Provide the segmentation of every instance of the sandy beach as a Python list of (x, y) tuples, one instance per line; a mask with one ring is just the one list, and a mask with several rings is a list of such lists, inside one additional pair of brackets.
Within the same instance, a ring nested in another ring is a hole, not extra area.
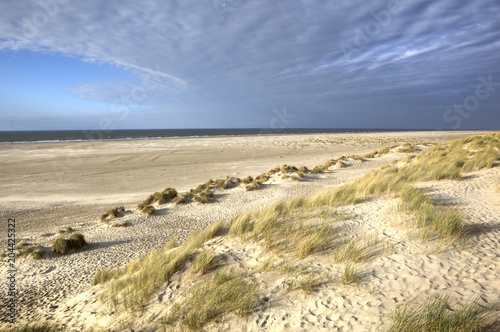
[[(309, 174), (304, 180), (271, 182), (256, 190), (248, 192), (239, 187), (216, 191), (214, 203), (158, 206), (156, 215), (149, 217), (135, 211), (136, 206), (150, 194), (168, 187), (184, 192), (208, 180), (217, 178), (255, 176), (284, 164), (311, 168), (344, 155), (363, 155), (386, 146), (399, 145), (408, 142), (425, 149), (428, 144), (480, 134), (484, 132), (398, 132), (390, 133), (263, 136), (40, 144), (0, 146), (2, 176), (0, 180), (0, 212), (2, 220), (16, 218), (16, 238), (48, 247), (57, 236), (57, 232), (68, 227), (83, 234), (89, 244), (85, 249), (61, 256), (48, 251), (43, 260), (21, 259), (17, 262), (18, 321), (40, 320), (58, 324), (69, 330), (77, 331), (98, 326), (120, 330), (104, 312), (98, 298), (102, 286), (90, 288), (94, 274), (105, 267), (119, 267), (175, 238), (181, 242), (196, 230), (203, 229), (221, 218), (229, 220), (239, 214), (302, 195), (309, 197), (340, 186), (407, 154), (395, 152), (362, 161), (347, 158), (345, 168), (332, 168), (323, 173)], [(500, 197), (495, 192), (494, 183), (500, 177), (498, 167), (477, 172), (460, 182), (444, 181), (421, 184), (432, 196), (461, 207), (469, 224), (477, 226), (471, 240), (461, 251), (436, 249), (436, 243), (422, 244), (408, 238), (406, 231), (393, 226), (408, 217), (397, 210), (397, 199), (382, 197), (357, 205), (343, 207), (338, 211), (354, 217), (338, 224), (339, 232), (353, 235), (376, 231), (391, 246), (386, 255), (376, 255), (360, 268), (365, 282), (355, 288), (345, 286), (333, 287), (327, 283), (310, 296), (297, 292), (283, 292), (283, 284), (294, 278), (271, 273), (259, 282), (261, 293), (276, 300), (262, 306), (247, 319), (229, 316), (221, 325), (206, 327), (215, 330), (312, 330), (370, 331), (385, 324), (384, 318), (400, 303), (426, 297), (439, 290), (447, 290), (455, 299), (465, 301), (479, 295), (481, 303), (500, 303), (498, 228)], [(223, 238), (212, 239), (208, 246), (217, 253), (230, 253), (227, 259), (245, 270), (253, 270), (270, 256), (257, 245)], [(185, 277), (180, 273), (154, 294), (173, 301), (186, 296)], [(114, 227), (98, 220), (105, 209), (123, 204), (132, 213), (119, 220), (128, 222), (128, 227)], [(135, 330), (148, 326), (149, 318), (165, 310), (158, 301), (151, 300), (144, 310), (145, 314), (135, 322)], [(311, 263), (319, 272), (335, 279), (335, 266), (327, 258), (305, 258), (304, 264)], [(6, 263), (2, 262), (1, 278), (5, 279)], [(3, 236), (1, 251), (5, 251), (7, 240)], [(0, 294), (6, 294), (6, 284), (1, 284)], [(3, 321), (7, 314), (4, 307), (0, 312)], [(274, 264), (285, 260), (282, 256)]]

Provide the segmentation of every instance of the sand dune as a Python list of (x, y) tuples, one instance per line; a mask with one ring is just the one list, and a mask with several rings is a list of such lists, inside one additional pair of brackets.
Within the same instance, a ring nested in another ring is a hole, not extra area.
[[(500, 175), (498, 167), (469, 174), (464, 181), (426, 182), (418, 185), (439, 201), (459, 207), (465, 214), (472, 237), (464, 246), (455, 248), (443, 246), (437, 241), (422, 243), (408, 236), (408, 229), (401, 226), (409, 217), (397, 209), (398, 200), (386, 195), (357, 205), (346, 206), (327, 212), (349, 216), (336, 222), (336, 232), (342, 235), (342, 241), (359, 236), (377, 234), (377, 241), (364, 261), (357, 265), (360, 282), (354, 285), (343, 285), (339, 280), (344, 264), (332, 261), (331, 257), (316, 255), (297, 261), (275, 255), (259, 245), (219, 236), (204, 245), (224, 257), (225, 264), (256, 275), (261, 299), (265, 299), (247, 319), (230, 315), (217, 325), (207, 325), (208, 330), (262, 330), (277, 331), (322, 329), (368, 331), (384, 327), (390, 314), (398, 304), (422, 300), (433, 294), (445, 291), (458, 301), (466, 301), (479, 296), (482, 304), (499, 303), (500, 286), (499, 281), (498, 221), (500, 216), (500, 198), (493, 188)], [(21, 236), (45, 246), (58, 236), (55, 232), (68, 224), (84, 234), (90, 245), (83, 250), (60, 256), (49, 252), (42, 261), (26, 260), (18, 263), (19, 320), (44, 320), (77, 330), (99, 326), (121, 330), (118, 325), (113, 325), (119, 315), (111, 315), (98, 299), (102, 286), (89, 288), (93, 276), (97, 270), (110, 266), (120, 266), (133, 259), (163, 245), (171, 238), (184, 239), (196, 229), (202, 229), (221, 218), (229, 220), (238, 214), (301, 195), (310, 196), (339, 186), (404, 155), (395, 153), (365, 161), (348, 160), (346, 168), (333, 168), (325, 173), (307, 175), (304, 181), (281, 181), (266, 185), (261, 189), (249, 192), (240, 187), (216, 192), (215, 203), (204, 205), (193, 203), (185, 206), (159, 205), (156, 216), (148, 217), (136, 212), (119, 219), (128, 223), (129, 227), (115, 227), (95, 221), (110, 204), (123, 202), (133, 211), (136, 204), (158, 188), (136, 193), (126, 192), (115, 201), (109, 187), (95, 198), (81, 186), (78, 194), (67, 199), (56, 200), (49, 194), (45, 200), (3, 196), (2, 206), (13, 205), (8, 212), (18, 211), (47, 222), (64, 214), (64, 210), (73, 205), (70, 214), (93, 215), (92, 219), (78, 222), (59, 221), (48, 226), (36, 221), (21, 231)], [(179, 187), (185, 190), (211, 177), (223, 177), (236, 168), (236, 175), (257, 174), (279, 164), (316, 165), (343, 154), (360, 154), (374, 150), (372, 145), (359, 144), (350, 151), (346, 145), (315, 144), (297, 151), (281, 147), (271, 150), (270, 146), (278, 143), (270, 138), (260, 139), (257, 154), (267, 149), (274, 154), (285, 154), (277, 164), (275, 155), (255, 158), (261, 163), (249, 165), (243, 160), (221, 170), (219, 164), (228, 165), (229, 161), (207, 163), (207, 172), (194, 172), (199, 165), (190, 165), (194, 178), (185, 177)], [(189, 265), (178, 273), (151, 297), (140, 318), (135, 317), (132, 326), (140, 330), (151, 324), (148, 320), (165, 312), (166, 303), (172, 303), (187, 296), (191, 284), (198, 281), (184, 272)], [(281, 273), (279, 266), (285, 264), (308, 266), (322, 280), (310, 295), (290, 286), (298, 283), (303, 277)], [(161, 152), (137, 156), (117, 156), (102, 152), (110, 163), (143, 162), (166, 163), (168, 158)], [(200, 145), (229, 146), (228, 150), (241, 148), (228, 140), (213, 142), (207, 140), (189, 152), (196, 155), (206, 153), (206, 147), (197, 150)], [(98, 179), (96, 171), (87, 173), (84, 168), (71, 176)], [(277, 141), (295, 146), (304, 139), (285, 137)], [(274, 268), (262, 272), (262, 265), (272, 260)], [(237, 144), (257, 144), (250, 137)], [(150, 149), (162, 149), (154, 142), (145, 144)], [(79, 204), (75, 200), (90, 196)], [(88, 208), (100, 200), (105, 203)], [(108, 184), (114, 191), (121, 187)], [(38, 158), (53, 152), (44, 151)], [(111, 167), (104, 174), (111, 175)], [(38, 237), (47, 232), (45, 239)], [(0, 292), (6, 292), (3, 284)], [(419, 133), (417, 139), (425, 138)]]

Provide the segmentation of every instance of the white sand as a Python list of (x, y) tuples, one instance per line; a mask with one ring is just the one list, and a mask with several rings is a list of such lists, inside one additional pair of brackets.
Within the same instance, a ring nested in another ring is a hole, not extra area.
[[(238, 213), (264, 206), (282, 199), (321, 192), (349, 181), (398, 157), (391, 155), (361, 163), (354, 161), (346, 168), (308, 177), (307, 181), (298, 182), (288, 181), (251, 192), (236, 188), (216, 193), (216, 203), (206, 205), (192, 204), (176, 207), (164, 206), (154, 218), (135, 213), (119, 219), (130, 223), (129, 227), (115, 229), (95, 221), (106, 208), (124, 201), (130, 209), (152, 192), (171, 186), (186, 190), (210, 178), (259, 174), (277, 165), (290, 164), (312, 166), (324, 163), (327, 159), (345, 154), (370, 152), (377, 148), (376, 142), (363, 145), (312, 143), (306, 147), (298, 147), (310, 137), (277, 137), (137, 142), (127, 147), (120, 142), (107, 142), (91, 151), (72, 172), (68, 172), (68, 183), (50, 179), (50, 163), (71, 147), (59, 146), (0, 150), (10, 155), (10, 161), (17, 152), (19, 159), (14, 162), (4, 162), (9, 177), (1, 179), (15, 194), (10, 196), (4, 186), (0, 202), (3, 218), (12, 213), (34, 218), (28, 221), (20, 221), (19, 237), (36, 238), (43, 233), (49, 233), (48, 237), (36, 241), (47, 246), (61, 227), (70, 225), (84, 234), (90, 245), (84, 250), (60, 257), (50, 253), (41, 261), (26, 260), (17, 264), (19, 319), (40, 319), (59, 323), (76, 330), (96, 324), (105, 324), (108, 318), (99, 314), (98, 287), (86, 292), (96, 271), (108, 266), (119, 266), (175, 237), (182, 240), (194, 230), (203, 228), (220, 218), (230, 218)], [(378, 232), (392, 243), (394, 253), (379, 255), (361, 265), (362, 282), (359, 288), (343, 286), (335, 282), (340, 268), (329, 260), (311, 258), (318, 271), (330, 271), (332, 282), (320, 287), (313, 295), (305, 296), (299, 290), (287, 294), (275, 287), (284, 280), (262, 279), (260, 287), (263, 294), (272, 294), (277, 299), (260, 308), (246, 321), (230, 316), (221, 324), (224, 330), (239, 330), (246, 326), (251, 330), (308, 330), (320, 328), (336, 328), (340, 330), (370, 330), (383, 324), (383, 318), (395, 308), (396, 304), (422, 298), (439, 290), (447, 290), (460, 301), (481, 294), (481, 301), (492, 303), (499, 301), (498, 244), (499, 196), (491, 190), (493, 178), (498, 178), (499, 174), (496, 168), (461, 182), (426, 183), (437, 197), (456, 202), (467, 213), (467, 221), (475, 225), (475, 236), (462, 250), (448, 249), (436, 254), (432, 244), (421, 244), (408, 240), (406, 230), (393, 224), (407, 217), (395, 211), (396, 201), (383, 198), (347, 208), (357, 215), (355, 219), (344, 223), (345, 233), (358, 234), (368, 230)], [(213, 245), (216, 250), (231, 252), (245, 269), (263, 261), (260, 248), (215, 239)], [(39, 171), (26, 184), (15, 179), (16, 169), (19, 174)], [(165, 289), (172, 299), (184, 288), (175, 289), (175, 278)], [(124, 165), (122, 172), (112, 161), (121, 158), (137, 159)], [(420, 139), (427, 136), (423, 133), (399, 133), (394, 136), (401, 140), (406, 135)], [(50, 222), (65, 215), (81, 215), (77, 222), (67, 219)], [(245, 147), (252, 158), (239, 160), (243, 155), (235, 152)], [(467, 136), (471, 133), (445, 133), (447, 138)], [(188, 157), (171, 157), (185, 149), (189, 150)], [(171, 176), (160, 184), (158, 179), (179, 171), (179, 177)], [(117, 184), (129, 173), (128, 187)], [(226, 143), (227, 152), (214, 152)], [(41, 166), (20, 167), (29, 161)], [(146, 311), (145, 318), (157, 309), (152, 302), (151, 312)], [(39, 187), (44, 183), (53, 183), (50, 189)], [(167, 153), (173, 141), (180, 144)], [(178, 160), (176, 165), (167, 165), (168, 160)], [(0, 291), (3, 297), (6, 286), (2, 284)], [(149, 172), (145, 176), (137, 179), (137, 174)], [(296, 148), (282, 148), (282, 143)], [(151, 187), (140, 189), (144, 182)], [(1, 279), (6, 269), (2, 266)]]

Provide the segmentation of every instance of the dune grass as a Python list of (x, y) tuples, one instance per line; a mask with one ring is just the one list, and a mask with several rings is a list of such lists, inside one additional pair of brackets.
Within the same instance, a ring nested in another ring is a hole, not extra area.
[(69, 239), (62, 238), (62, 237), (57, 239), (52, 243), (51, 247), (53, 251), (60, 254), (64, 254), (68, 252), (69, 250), (74, 249), (79, 249), (88, 244), (85, 240), (83, 235), (79, 233), (75, 233), (71, 235)]
[(120, 212), (122, 212), (125, 210), (123, 206), (119, 206), (112, 209), (108, 209), (101, 217), (101, 221), (103, 222), (108, 221), (115, 218), (120, 217)]
[(214, 269), (218, 265), (219, 261), (218, 257), (213, 250), (209, 249), (205, 249), (198, 254), (193, 261), (190, 269), (192, 274), (202, 275)]
[[(216, 236), (225, 229), (223, 220), (220, 220), (204, 230), (195, 232), (189, 237), (184, 242), (180, 247), (173, 248), (174, 241), (169, 242), (163, 249), (151, 251), (146, 257), (141, 257), (133, 261), (126, 266), (122, 275), (116, 278), (100, 277), (95, 277), (99, 280), (112, 280), (105, 284), (106, 289), (101, 296), (102, 301), (116, 307), (121, 306), (127, 310), (132, 311), (140, 310), (147, 301), (149, 297), (159, 286), (165, 282), (176, 272), (183, 267), (186, 262), (191, 258), (195, 250), (199, 248), (208, 240)], [(102, 274), (106, 272), (99, 271), (98, 273)]]
[(416, 331), (431, 332), (474, 332), (485, 331), (485, 322), (489, 316), (486, 308), (479, 305), (477, 300), (457, 307), (452, 311), (450, 301), (448, 296), (438, 296), (427, 301), (427, 303), (423, 306), (412, 305), (414, 306), (404, 305), (395, 310), (392, 316), (392, 323), (387, 332), (411, 332)]
[(104, 268), (106, 269), (99, 270), (95, 275), (93, 281), (93, 285), (102, 284), (103, 284), (112, 279), (114, 279), (118, 277), (122, 272), (122, 270), (118, 268)]
[(35, 323), (28, 323), (21, 325), (9, 327), (4, 327), (0, 329), (0, 332), (55, 332), (64, 331), (56, 325), (45, 322), (37, 322)]
[(156, 209), (153, 206), (149, 205), (150, 206), (146, 206), (142, 208), (142, 213), (147, 215), (150, 216), (154, 215), (156, 213)]
[(214, 275), (207, 281), (192, 291), (189, 297), (180, 304), (176, 305), (165, 319), (165, 324), (173, 324), (177, 322), (185, 326), (191, 330), (201, 330), (204, 325), (211, 321), (216, 320), (225, 315), (233, 312), (240, 316), (246, 316), (251, 312), (256, 304), (257, 298), (257, 288), (255, 283), (244, 278), (244, 275), (233, 272), (227, 268), (223, 268), (216, 271)]
[(328, 224), (324, 224), (317, 227), (311, 227), (308, 229), (306, 229), (306, 234), (302, 240), (298, 244), (295, 252), (297, 257), (300, 259), (302, 259), (314, 253), (322, 251), (326, 249), (331, 243), (331, 237), (333, 232), (331, 226)]
[(360, 278), (357, 270), (354, 264), (350, 263), (347, 263), (341, 273), (341, 281), (344, 285), (353, 284), (359, 284)]
[(375, 233), (375, 235), (368, 236), (370, 235), (364, 235), (363, 239), (359, 238), (355, 238), (346, 243), (341, 247), (335, 250), (333, 257), (335, 263), (350, 262), (354, 263), (358, 263), (366, 260), (370, 255), (370, 251), (378, 242), (378, 238)]

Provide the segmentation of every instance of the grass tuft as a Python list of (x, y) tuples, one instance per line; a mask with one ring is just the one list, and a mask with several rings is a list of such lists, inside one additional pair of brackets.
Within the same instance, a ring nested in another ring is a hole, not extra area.
[(213, 269), (218, 265), (219, 261), (218, 257), (213, 250), (207, 249), (199, 253), (194, 260), (191, 269), (191, 274), (197, 274), (202, 275), (208, 272)]
[(103, 284), (110, 280), (117, 278), (122, 272), (120, 269), (116, 268), (107, 268), (100, 270), (95, 274), (93, 282), (93, 285), (102, 284)]
[(477, 300), (459, 307), (452, 311), (450, 305), (450, 301), (448, 296), (439, 296), (430, 300), (423, 306), (412, 306), (404, 305), (395, 310), (392, 316), (392, 324), (387, 331), (392, 332), (407, 332), (418, 331), (441, 332), (458, 331), (477, 332), (485, 330), (485, 322), (488, 317), (487, 308), (480, 306)]
[(45, 322), (41, 323), (27, 323), (23, 325), (15, 326), (4, 328), (1, 329), (2, 332), (56, 332), (61, 331), (63, 330), (56, 325), (55, 325)]
[(331, 243), (330, 239), (332, 234), (332, 230), (329, 224), (324, 224), (312, 230), (305, 237), (298, 245), (296, 250), (296, 254), (299, 259), (302, 259), (314, 253), (325, 249)]
[(341, 274), (341, 280), (344, 285), (355, 283), (355, 284), (359, 284), (359, 276), (357, 270), (353, 264), (349, 263), (345, 265), (344, 269)]
[(51, 246), (52, 250), (57, 253), (61, 254), (65, 254), (67, 252), (72, 249), (79, 249), (88, 244), (85, 240), (83, 235), (79, 233), (76, 233), (71, 235), (70, 239), (59, 238), (54, 241)]
[(257, 298), (257, 292), (255, 283), (245, 279), (243, 275), (232, 272), (228, 268), (218, 270), (212, 278), (197, 288), (193, 290), (190, 296), (180, 306), (175, 306), (166, 319), (166, 324), (172, 324), (180, 320), (185, 326), (191, 330), (201, 330), (203, 326), (211, 321), (219, 319), (224, 315), (233, 312), (240, 316), (247, 316), (253, 309), (256, 304)]

